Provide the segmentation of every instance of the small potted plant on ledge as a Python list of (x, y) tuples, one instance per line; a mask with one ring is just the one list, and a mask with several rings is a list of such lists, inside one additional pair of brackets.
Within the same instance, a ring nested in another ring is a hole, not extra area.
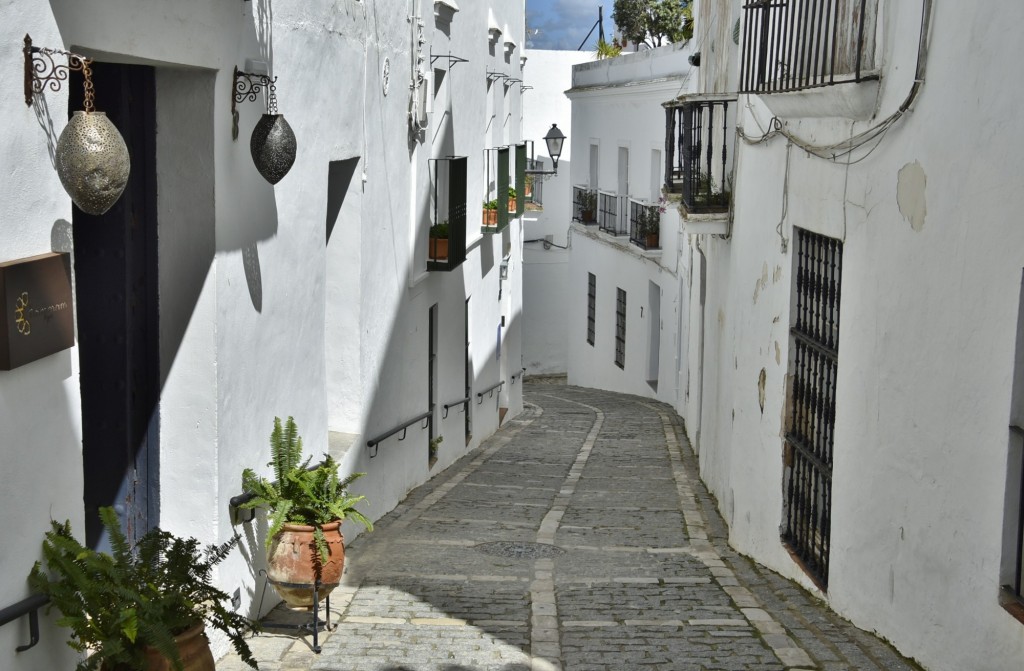
[(517, 192), (515, 188), (511, 186), (508, 189), (508, 212), (512, 213), (516, 212), (518, 208), (517, 203)]
[(597, 196), (596, 191), (590, 190), (580, 192), (579, 203), (581, 218), (584, 223), (593, 223), (596, 219), (596, 206)]
[(524, 195), (527, 200), (532, 200), (532, 190), (534, 178), (535, 178), (533, 174), (526, 174), (524, 181)]
[(72, 630), (68, 646), (90, 655), (77, 665), (77, 671), (214, 671), (214, 662), (204, 630), (204, 625), (225, 632), (242, 660), (254, 669), (258, 667), (242, 635), (251, 625), (246, 618), (225, 608), (228, 595), (212, 585), (213, 571), (237, 543), (237, 537), (222, 545), (210, 545), (202, 551), (196, 538), (182, 539), (159, 529), (148, 530), (132, 547), (123, 533), (114, 509), (107, 507), (99, 511), (111, 542), (112, 554), (90, 550), (73, 537), (69, 523), (51, 522), (51, 528), (46, 534), (42, 550), (48, 574), (37, 561), (28, 579), (33, 589), (46, 595), (63, 616), (56, 622)]
[(314, 604), (314, 585), (317, 590), (317, 601), (324, 599), (340, 582), (344, 566), (344, 538), (339, 528), (345, 519), (351, 518), (372, 531), (372, 522), (354, 507), (365, 497), (350, 495), (346, 488), (364, 473), (354, 473), (344, 479), (339, 478), (337, 462), (328, 454), (319, 465), (310, 466), (311, 456), (302, 461), (302, 441), (293, 418), (289, 417), (283, 427), (280, 418), (275, 418), (271, 441), (271, 462), (276, 480), (272, 482), (259, 476), (251, 469), (244, 469), (242, 476), (243, 491), (254, 496), (242, 508), (267, 507), (269, 524), (266, 540), (268, 580), (289, 606), (311, 608)]
[(429, 259), (433, 261), (447, 261), (449, 254), (449, 222), (446, 220), (441, 223), (432, 225), (429, 230)]
[(496, 227), (498, 222), (497, 213), (498, 204), (497, 199), (483, 202), (483, 226), (492, 226)]

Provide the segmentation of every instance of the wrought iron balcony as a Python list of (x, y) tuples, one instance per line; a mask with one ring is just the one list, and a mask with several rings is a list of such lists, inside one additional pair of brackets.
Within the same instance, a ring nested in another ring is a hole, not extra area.
[(845, 82), (858, 82), (868, 79), (877, 79), (877, 74), (873, 73), (876, 0), (752, 0), (743, 5), (743, 42), (741, 60), (740, 92), (765, 94), (793, 91)]
[(660, 249), (660, 226), (662, 207), (659, 203), (653, 204), (629, 198), (629, 229), (630, 241), (643, 249), (648, 250)]
[(729, 211), (732, 193), (735, 128), (735, 98), (692, 96), (666, 106), (666, 187), (669, 192), (681, 194), (683, 204), (688, 213), (724, 213)]
[(573, 220), (581, 222), (585, 224), (597, 224), (597, 192), (584, 185), (575, 185), (573, 188)]
[(598, 190), (598, 210), (597, 214), (599, 229), (613, 235), (626, 235), (628, 231), (628, 196)]
[(427, 267), (428, 271), (451, 271), (463, 263), (466, 257), (467, 200), (467, 157), (450, 157), (443, 159), (432, 159), (431, 183), (431, 214), (427, 242), (428, 246)]

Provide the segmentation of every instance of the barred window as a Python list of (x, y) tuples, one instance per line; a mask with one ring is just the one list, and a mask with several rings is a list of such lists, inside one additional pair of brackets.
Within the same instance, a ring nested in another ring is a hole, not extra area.
[(596, 321), (596, 276), (592, 273), (588, 273), (588, 304), (587, 327), (587, 341), (592, 347), (595, 343)]
[(616, 321), (615, 350), (615, 364), (619, 367), (624, 369), (625, 351), (626, 323), (626, 293), (622, 288), (617, 288)]
[(836, 400), (843, 242), (801, 229), (796, 229), (796, 264), (789, 373), (792, 383), (791, 410), (785, 435), (783, 486), (785, 496), (783, 538), (813, 580), (824, 590), (828, 585)]

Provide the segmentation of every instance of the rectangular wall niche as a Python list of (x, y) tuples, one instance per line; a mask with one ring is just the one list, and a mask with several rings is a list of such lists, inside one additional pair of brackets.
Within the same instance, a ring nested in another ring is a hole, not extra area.
[(73, 300), (71, 278), (70, 255), (65, 253), (49, 253), (0, 264), (0, 370), (10, 370), (74, 346)]

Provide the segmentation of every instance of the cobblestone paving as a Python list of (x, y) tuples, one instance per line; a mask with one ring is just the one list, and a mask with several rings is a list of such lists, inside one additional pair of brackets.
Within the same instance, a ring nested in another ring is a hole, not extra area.
[[(727, 530), (699, 476), (679, 418), (668, 406), (641, 398), (529, 380), (524, 387), (527, 409), (477, 450), (411, 493), (396, 509), (348, 547), (345, 583), (331, 596), (332, 618), (338, 629), (321, 633), (322, 655), (311, 652), (311, 635), (288, 628), (309, 618), (278, 606), (265, 620), (266, 632), (250, 640), (264, 671), (654, 671), (912, 671), (920, 668), (897, 655), (886, 643), (844, 621), (795, 584), (737, 554), (726, 544)], [(218, 671), (239, 671), (246, 667), (231, 656), (218, 662)]]

